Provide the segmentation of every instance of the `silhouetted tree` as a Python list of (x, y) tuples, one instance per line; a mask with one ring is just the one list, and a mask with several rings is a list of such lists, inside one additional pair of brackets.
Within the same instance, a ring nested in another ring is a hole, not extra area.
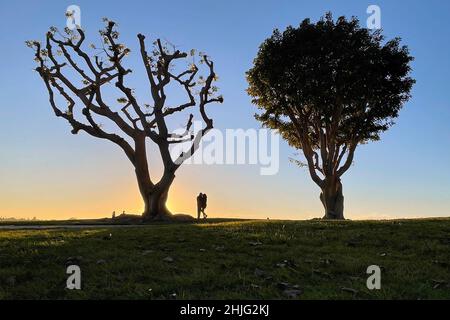
[[(120, 147), (134, 166), (140, 192), (145, 204), (144, 219), (168, 219), (171, 214), (166, 206), (169, 188), (174, 180), (176, 171), (185, 160), (194, 154), (198, 148), (200, 140), (213, 126), (213, 120), (206, 114), (205, 106), (214, 102), (223, 102), (222, 96), (216, 96), (217, 88), (212, 84), (217, 80), (213, 63), (206, 54), (200, 53), (199, 63), (206, 65), (207, 77), (199, 76), (199, 67), (195, 62), (195, 49), (188, 54), (175, 49), (171, 50), (159, 39), (154, 42), (151, 53), (147, 53), (144, 35), (139, 34), (140, 53), (148, 80), (150, 95), (153, 103), (145, 104), (138, 102), (133, 89), (125, 83), (125, 77), (133, 71), (123, 65), (124, 58), (130, 53), (130, 49), (119, 42), (119, 35), (114, 22), (104, 18), (106, 26), (100, 33), (102, 40), (101, 48), (91, 45), (91, 49), (99, 53), (91, 56), (83, 48), (85, 33), (81, 28), (73, 31), (66, 28), (62, 33), (52, 26), (46, 36), (46, 41), (44, 45), (37, 41), (27, 41), (27, 45), (35, 50), (35, 59), (38, 64), (36, 70), (44, 81), (49, 94), (50, 103), (56, 116), (65, 119), (71, 125), (73, 134), (83, 131), (94, 137), (109, 140)], [(202, 129), (196, 132), (192, 132), (193, 114), (189, 115), (184, 134), (175, 134), (168, 129), (167, 118), (172, 115), (197, 105), (203, 124)], [(147, 158), (147, 139), (155, 143), (160, 154), (164, 167), (162, 178), (156, 183), (151, 180)], [(176, 83), (187, 96), (185, 103), (168, 106), (166, 102), (169, 83)], [(188, 149), (172, 159), (169, 147), (176, 143), (189, 143)], [(175, 60), (185, 60), (192, 55), (192, 63), (186, 64), (186, 68), (176, 71)], [(99, 120), (106, 119), (117, 128), (108, 133)], [(122, 96), (112, 103), (107, 101), (108, 97), (117, 92)], [(63, 107), (58, 105), (55, 92), (66, 101), (67, 105)], [(81, 112), (75, 107), (82, 105)]]
[(306, 19), (296, 28), (290, 26), (282, 33), (276, 29), (261, 45), (253, 66), (247, 73), (249, 85), (248, 92), (253, 98), (252, 102), (263, 111), (255, 116), (267, 127), (280, 130), (281, 135), (294, 147), (302, 150), (307, 162), (296, 161), (299, 165), (308, 167), (311, 178), (321, 189), (320, 199), (325, 209), (325, 219), (344, 219), (343, 198), (341, 177), (350, 167), (353, 161), (356, 147), (360, 144), (380, 139), (380, 134), (388, 129), (394, 122), (402, 106), (410, 97), (410, 91), (415, 81), (409, 77), (411, 57), (406, 46), (401, 46), (399, 37), (386, 42), (380, 31), (373, 31), (360, 27), (358, 19), (341, 17), (334, 21), (330, 13), (315, 24)]

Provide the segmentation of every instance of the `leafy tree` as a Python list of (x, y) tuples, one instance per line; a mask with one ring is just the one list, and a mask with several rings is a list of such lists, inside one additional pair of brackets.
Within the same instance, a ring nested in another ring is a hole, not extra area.
[[(204, 65), (207, 72), (207, 77), (199, 76), (200, 67), (195, 63), (195, 50), (191, 50), (190, 54), (175, 49), (169, 50), (167, 45), (157, 39), (150, 54), (146, 50), (144, 35), (138, 34), (140, 53), (148, 82), (152, 103), (146, 104), (138, 101), (133, 89), (126, 84), (125, 79), (132, 71), (124, 66), (123, 59), (132, 51), (119, 41), (119, 35), (114, 22), (104, 18), (106, 26), (100, 33), (102, 46), (91, 45), (91, 50), (95, 51), (96, 55), (89, 55), (83, 47), (85, 36), (83, 29), (58, 31), (55, 27), (50, 28), (44, 45), (37, 41), (27, 41), (27, 45), (35, 50), (36, 70), (44, 82), (48, 91), (50, 103), (56, 116), (64, 119), (71, 125), (73, 134), (83, 131), (94, 137), (111, 141), (122, 149), (134, 167), (140, 192), (145, 204), (143, 216), (146, 220), (171, 218), (171, 214), (166, 206), (169, 189), (174, 180), (176, 171), (184, 161), (195, 153), (203, 136), (213, 127), (213, 120), (206, 114), (206, 105), (216, 102), (223, 103), (223, 97), (216, 94), (217, 88), (213, 85), (217, 78), (214, 69), (214, 64), (207, 55), (200, 53), (199, 62)], [(173, 133), (169, 128), (167, 121), (170, 116), (197, 107), (204, 127), (198, 132), (192, 132), (194, 114), (189, 114), (184, 134)], [(164, 167), (164, 171), (160, 180), (156, 182), (151, 180), (147, 158), (147, 140), (154, 143), (159, 151)], [(179, 104), (167, 105), (167, 93), (175, 91), (168, 89), (171, 83), (176, 85), (185, 93), (186, 101)], [(173, 160), (169, 146), (179, 143), (188, 143), (188, 148)], [(187, 61), (190, 55), (193, 63), (187, 64), (186, 69), (176, 68), (175, 62), (179, 60)], [(112, 124), (115, 128), (108, 132), (101, 122), (102, 118)], [(107, 101), (114, 93), (122, 95), (115, 102)], [(66, 106), (59, 106), (56, 95), (67, 104)]]
[(264, 126), (278, 130), (293, 148), (301, 149), (306, 159), (306, 163), (296, 162), (308, 167), (311, 178), (321, 189), (320, 199), (325, 209), (325, 219), (344, 219), (343, 197), (341, 177), (351, 166), (357, 146), (372, 141), (379, 140), (381, 133), (387, 130), (393, 123), (403, 105), (410, 97), (410, 90), (415, 82), (409, 75), (411, 70), (410, 63), (413, 59), (406, 46), (401, 46), (399, 37), (386, 42), (380, 31), (373, 31), (360, 27), (358, 19), (341, 17), (335, 21), (329, 13), (315, 24), (306, 19), (296, 28), (290, 26), (282, 33), (275, 29), (272, 36), (264, 41), (260, 47), (253, 66), (247, 73), (247, 77), (249, 85), (248, 92), (253, 98), (252, 102), (262, 111), (255, 116)]

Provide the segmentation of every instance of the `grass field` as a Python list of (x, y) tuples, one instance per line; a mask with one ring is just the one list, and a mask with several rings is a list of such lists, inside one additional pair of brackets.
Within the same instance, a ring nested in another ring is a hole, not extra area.
[[(300, 299), (450, 299), (450, 219), (340, 222), (314, 221), (258, 221), (212, 222), (199, 224), (164, 224), (144, 226), (98, 227), (72, 230), (0, 230), (0, 299)], [(79, 264), (82, 275), (82, 290), (66, 290), (66, 266), (70, 264)], [(382, 271), (381, 290), (369, 291), (366, 286), (366, 270), (369, 265), (379, 265)]]

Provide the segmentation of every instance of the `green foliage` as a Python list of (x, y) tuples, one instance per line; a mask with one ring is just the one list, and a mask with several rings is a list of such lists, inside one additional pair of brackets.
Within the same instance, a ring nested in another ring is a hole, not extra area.
[(128, 99), (125, 97), (121, 97), (117, 99), (117, 102), (123, 104), (124, 104), (128, 103)]
[(329, 13), (317, 23), (312, 23), (307, 18), (296, 28), (289, 26), (283, 33), (276, 29), (270, 38), (263, 42), (254, 61), (254, 66), (247, 72), (248, 92), (253, 98), (253, 102), (263, 111), (255, 117), (269, 128), (280, 129), (281, 133), (288, 142), (297, 148), (301, 147), (292, 119), (288, 118), (289, 107), (296, 111), (298, 123), (309, 137), (313, 149), (320, 148), (318, 128), (329, 132), (335, 121), (337, 126), (336, 141), (337, 145), (344, 145), (352, 141), (360, 143), (370, 140), (378, 140), (380, 133), (387, 130), (394, 122), (402, 106), (410, 97), (410, 90), (415, 82), (409, 75), (411, 70), (410, 63), (413, 59), (409, 54), (408, 47), (400, 45), (400, 39), (396, 38), (386, 42), (379, 31), (374, 32), (360, 26), (358, 19), (341, 17), (335, 21)]

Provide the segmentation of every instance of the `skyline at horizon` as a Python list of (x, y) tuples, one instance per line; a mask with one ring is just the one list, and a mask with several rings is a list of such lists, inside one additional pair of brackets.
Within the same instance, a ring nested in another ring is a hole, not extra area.
[[(90, 137), (86, 134), (72, 135), (66, 122), (55, 117), (49, 104), (45, 86), (33, 70), (33, 53), (23, 42), (30, 39), (43, 39), (50, 26), (54, 25), (62, 29), (66, 21), (63, 13), (69, 5), (75, 4), (81, 7), (81, 22), (88, 38), (86, 44), (99, 39), (97, 30), (103, 28), (102, 17), (108, 17), (118, 22), (121, 40), (133, 50), (125, 64), (135, 71), (130, 77), (138, 93), (147, 91), (138, 49), (137, 33), (145, 34), (149, 43), (158, 37), (175, 44), (185, 51), (195, 48), (208, 53), (214, 61), (219, 77), (218, 86), (226, 101), (222, 104), (208, 107), (216, 128), (222, 131), (229, 129), (257, 129), (262, 126), (252, 116), (257, 111), (246, 91), (245, 71), (250, 68), (261, 42), (272, 34), (273, 29), (297, 25), (306, 18), (316, 21), (329, 10), (335, 16), (357, 16), (363, 26), (368, 16), (366, 9), (372, 3), (380, 6), (383, 33), (388, 40), (399, 35), (414, 57), (412, 76), (417, 82), (395, 125), (381, 137), (381, 141), (359, 146), (356, 151), (354, 165), (343, 177), (346, 218), (351, 220), (436, 217), (450, 216), (450, 147), (450, 103), (448, 74), (450, 70), (450, 41), (447, 36), (450, 26), (445, 20), (450, 12), (450, 4), (432, 0), (434, 6), (418, 3), (378, 1), (374, 3), (353, 0), (339, 3), (314, 3), (264, 2), (216, 4), (220, 15), (212, 17), (206, 14), (206, 0), (188, 4), (176, 1), (169, 20), (146, 14), (147, 10), (160, 13), (161, 3), (130, 2), (107, 7), (87, 1), (32, 4), (21, 2), (0, 4), (0, 10), (12, 13), (0, 21), (3, 30), (13, 29), (18, 32), (0, 34), (3, 51), (14, 57), (14, 64), (8, 59), (0, 60), (0, 68), (4, 71), (1, 79), (0, 138), (3, 142), (0, 157), (0, 217), (49, 219), (90, 218), (110, 217), (113, 212), (141, 213), (143, 206), (132, 167), (122, 152), (110, 142)], [(273, 176), (261, 176), (256, 165), (187, 165), (180, 168), (169, 195), (168, 206), (174, 213), (196, 214), (196, 196), (200, 191), (208, 194), (208, 216), (215, 218), (306, 219), (323, 217), (323, 209), (319, 199), (319, 190), (311, 180), (306, 169), (298, 167), (288, 160), (298, 152), (281, 139), (279, 173)], [(152, 169), (161, 169), (160, 160), (149, 154)], [(170, 21), (181, 21), (187, 14), (190, 18), (189, 23), (174, 25)]]

